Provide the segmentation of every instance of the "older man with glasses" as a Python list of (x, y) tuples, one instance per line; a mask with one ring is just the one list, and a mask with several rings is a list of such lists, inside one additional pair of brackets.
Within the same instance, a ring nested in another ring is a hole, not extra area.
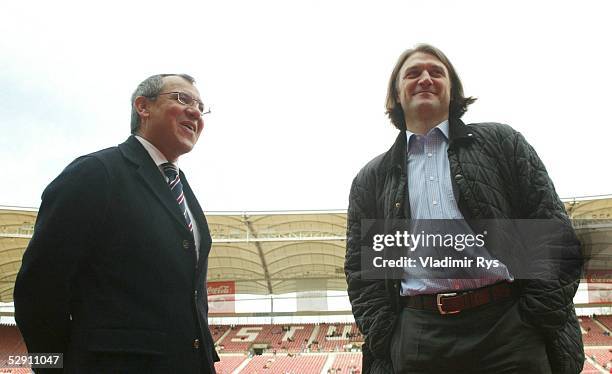
[(179, 158), (193, 149), (204, 127), (203, 115), (210, 112), (203, 102), (191, 76), (183, 74), (163, 74), (149, 77), (140, 84), (132, 96), (131, 136), (121, 145), (76, 158), (44, 191), (34, 234), (25, 252), (21, 269), (17, 277), (14, 296), (16, 319), (30, 353), (62, 353), (64, 373), (214, 373), (214, 362), (218, 360), (207, 322), (206, 270), (211, 238), (203, 211), (178, 163)]

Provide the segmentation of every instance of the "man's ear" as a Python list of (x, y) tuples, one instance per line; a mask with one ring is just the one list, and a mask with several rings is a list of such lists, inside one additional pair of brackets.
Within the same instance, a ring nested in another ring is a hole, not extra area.
[(136, 111), (142, 119), (143, 118), (147, 118), (149, 115), (149, 110), (150, 102), (146, 97), (142, 96), (138, 96), (135, 100), (134, 102), (134, 106)]

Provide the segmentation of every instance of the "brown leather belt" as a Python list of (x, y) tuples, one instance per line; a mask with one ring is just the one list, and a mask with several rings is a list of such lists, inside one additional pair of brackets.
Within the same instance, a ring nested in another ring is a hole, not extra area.
[(400, 296), (403, 307), (435, 311), (442, 315), (458, 313), (462, 311), (498, 301), (508, 299), (512, 297), (516, 294), (514, 286), (507, 282), (504, 282), (477, 289), (465, 291), (434, 294), (428, 294), (412, 296)]

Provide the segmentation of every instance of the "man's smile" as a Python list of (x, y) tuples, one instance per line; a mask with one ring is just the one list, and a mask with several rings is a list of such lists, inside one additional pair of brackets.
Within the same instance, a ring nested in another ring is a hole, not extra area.
[(197, 131), (197, 125), (192, 122), (188, 121), (183, 121), (179, 124), (184, 127), (191, 131), (191, 132), (196, 133)]

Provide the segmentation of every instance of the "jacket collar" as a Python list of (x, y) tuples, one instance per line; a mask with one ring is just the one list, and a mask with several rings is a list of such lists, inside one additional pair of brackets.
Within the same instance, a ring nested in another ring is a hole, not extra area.
[(124, 143), (119, 144), (119, 149), (126, 159), (138, 166), (150, 164), (151, 165), (156, 166), (154, 162), (149, 155), (144, 147), (139, 142), (134, 135), (130, 135)]
[[(394, 143), (385, 156), (383, 162), (383, 166), (385, 170), (396, 168), (404, 169), (406, 165), (407, 143), (407, 139), (405, 131), (400, 131)], [(459, 142), (473, 140), (475, 136), (468, 126), (460, 119), (449, 118), (449, 145)]]
[(407, 151), (407, 137), (404, 131), (400, 131), (394, 143), (387, 153), (384, 157), (383, 162), (383, 166), (385, 170), (389, 170), (398, 167), (403, 169), (402, 165), (405, 164), (406, 155)]
[(449, 143), (451, 143), (462, 140), (467, 140), (475, 138), (473, 132), (461, 119), (455, 119), (451, 118), (449, 121)]

